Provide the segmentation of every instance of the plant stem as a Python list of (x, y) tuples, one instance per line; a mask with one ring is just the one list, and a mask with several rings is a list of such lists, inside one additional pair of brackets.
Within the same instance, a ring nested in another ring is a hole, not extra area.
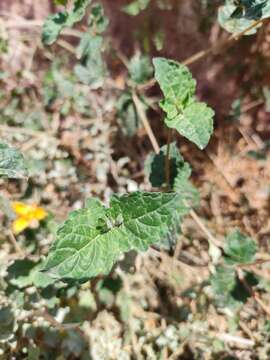
[(167, 143), (166, 152), (165, 167), (165, 171), (166, 187), (166, 191), (169, 191), (170, 189), (170, 146), (172, 135), (172, 129), (168, 129)]
[(154, 134), (147, 118), (144, 110), (141, 101), (135, 92), (132, 95), (132, 97), (137, 113), (143, 124), (148, 136), (154, 150), (156, 154), (158, 154), (160, 150), (158, 143)]

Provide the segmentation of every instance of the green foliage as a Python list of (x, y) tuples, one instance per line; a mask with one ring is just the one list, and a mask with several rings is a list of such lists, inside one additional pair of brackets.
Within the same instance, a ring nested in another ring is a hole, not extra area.
[(136, 53), (131, 59), (128, 68), (130, 76), (133, 81), (138, 84), (141, 84), (145, 82), (151, 78), (153, 74), (153, 68), (151, 63), (149, 57), (145, 55), (141, 55), (140, 53)]
[(27, 178), (27, 170), (25, 164), (24, 159), (21, 153), (17, 150), (3, 143), (0, 143), (0, 177), (15, 178)]
[(132, 250), (144, 251), (152, 244), (157, 242), (168, 233), (170, 224), (178, 217), (183, 207), (181, 197), (175, 193), (146, 193), (137, 192), (126, 195), (112, 197), (109, 208), (104, 207), (97, 199), (90, 199), (87, 203), (85, 208), (71, 213), (68, 219), (58, 231), (57, 238), (50, 251), (44, 269), (50, 275), (56, 278), (83, 280), (102, 274), (108, 274), (114, 264), (122, 253)]
[(55, 281), (45, 273), (40, 272), (42, 265), (31, 260), (24, 259), (22, 260), (16, 260), (12, 265), (8, 267), (7, 272), (7, 278), (8, 283), (20, 289), (34, 285), (39, 288), (45, 288), (50, 285)]
[[(190, 204), (194, 206), (199, 204), (199, 193), (197, 189), (192, 184), (189, 179), (191, 175), (191, 168), (189, 164), (185, 162), (179, 151), (175, 142), (170, 144), (169, 152), (170, 168), (170, 182), (171, 188)], [(165, 170), (166, 157), (167, 149), (167, 145), (161, 147), (159, 154), (150, 153), (146, 160), (145, 165), (145, 172), (148, 177), (153, 187), (161, 187), (166, 185)]]
[[(220, 263), (215, 269), (214, 273), (210, 279), (210, 284), (213, 292), (218, 302), (219, 306), (224, 307), (229, 307), (236, 309), (244, 303), (250, 295), (250, 289), (258, 284), (257, 278), (250, 272), (242, 271), (239, 265), (251, 263), (255, 260), (255, 256), (257, 249), (255, 241), (244, 235), (238, 230), (236, 229), (226, 237), (224, 247), (224, 254), (220, 259)], [(241, 275), (239, 277), (239, 270), (241, 271)]]
[(159, 104), (166, 114), (165, 122), (168, 127), (176, 129), (180, 134), (196, 144), (201, 149), (205, 148), (208, 143), (213, 130), (213, 121), (214, 111), (204, 103), (196, 101), (195, 94), (196, 82), (193, 78), (187, 67), (174, 61), (161, 58), (155, 58), (153, 62), (155, 69), (155, 77), (159, 84), (164, 96), (164, 100)]
[(235, 270), (232, 267), (218, 266), (215, 273), (211, 278), (210, 282), (213, 290), (215, 294), (219, 295), (223, 295), (228, 293), (232, 291), (234, 288), (236, 284)]
[[(270, 17), (270, 5), (269, 1), (265, 0), (226, 0), (224, 6), (220, 8), (218, 16), (218, 20), (221, 26), (228, 31), (233, 33), (240, 32), (244, 30), (250, 26), (254, 21)], [(246, 35), (250, 35), (256, 33), (259, 26), (250, 30)]]
[(42, 40), (45, 45), (50, 45), (54, 43), (62, 30), (66, 27), (71, 27), (77, 22), (81, 21), (85, 14), (86, 8), (91, 2), (91, 0), (76, 0), (71, 11), (69, 12), (67, 11), (61, 12), (48, 16), (43, 26), (42, 33)]
[(257, 248), (256, 243), (254, 240), (244, 235), (237, 229), (231, 233), (227, 236), (226, 241), (224, 248), (224, 251), (227, 257), (227, 262), (231, 264), (240, 264), (253, 263)]
[(57, 103), (61, 103), (60, 111), (61, 115), (65, 116), (74, 110), (80, 114), (88, 116), (91, 114), (89, 102), (87, 98), (87, 94), (88, 90), (76, 86), (77, 80), (76, 76), (71, 76), (64, 73), (62, 69), (62, 64), (56, 61), (49, 70), (44, 77), (42, 92), (43, 103), (48, 110), (53, 110)]
[(140, 12), (146, 9), (150, 3), (150, 0), (135, 0), (130, 3), (129, 4), (122, 7), (123, 11), (129, 15), (133, 16), (137, 16)]
[(74, 72), (78, 79), (83, 83), (89, 86), (93, 89), (96, 89), (102, 86), (106, 72), (106, 68), (102, 58), (103, 44), (103, 38), (99, 35), (93, 37), (91, 34), (87, 33), (83, 35), (83, 36), (77, 49), (77, 56), (80, 60), (80, 63), (75, 65)]
[(238, 0), (234, 2), (236, 7), (236, 9), (232, 15), (232, 17), (237, 18), (245, 18), (251, 20), (257, 20), (268, 17), (270, 16), (270, 4), (268, 0)]
[(88, 25), (91, 30), (92, 33), (95, 34), (102, 34), (107, 29), (109, 22), (108, 18), (105, 16), (103, 7), (99, 4), (94, 4), (91, 9), (91, 11), (88, 22)]
[(106, 29), (108, 24), (108, 19), (104, 15), (103, 7), (98, 4), (92, 5), (91, 11), (88, 22), (89, 26), (89, 31), (83, 35), (77, 49), (76, 53), (77, 57), (81, 62), (75, 66), (74, 70), (75, 74), (80, 81), (85, 84), (89, 86), (93, 89), (97, 89), (103, 85), (104, 77), (106, 73), (106, 67), (102, 55), (104, 48), (103, 43), (103, 39), (101, 35)]

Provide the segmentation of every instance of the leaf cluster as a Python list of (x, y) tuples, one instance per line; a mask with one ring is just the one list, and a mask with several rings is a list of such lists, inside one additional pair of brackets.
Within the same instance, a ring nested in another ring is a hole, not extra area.
[(197, 145), (200, 149), (204, 149), (208, 143), (213, 130), (213, 121), (214, 111), (203, 102), (198, 102), (195, 96), (196, 83), (187, 67), (177, 62), (163, 58), (155, 58), (153, 61), (155, 69), (155, 77), (160, 86), (164, 96), (164, 99), (160, 102), (160, 106), (166, 114), (165, 122), (168, 127), (175, 129), (183, 136)]

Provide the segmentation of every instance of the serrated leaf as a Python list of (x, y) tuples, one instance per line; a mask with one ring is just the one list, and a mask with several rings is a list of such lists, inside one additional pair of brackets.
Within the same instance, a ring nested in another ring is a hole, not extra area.
[(27, 178), (27, 170), (26, 168), (24, 159), (22, 154), (17, 150), (3, 143), (0, 143), (0, 177), (15, 178)]
[(224, 248), (224, 251), (227, 256), (227, 262), (231, 264), (240, 264), (253, 263), (257, 249), (256, 242), (252, 239), (244, 235), (237, 229), (227, 236), (226, 241)]
[(131, 58), (131, 59), (129, 63), (128, 69), (132, 80), (137, 84), (141, 84), (145, 82), (151, 78), (153, 74), (153, 69), (152, 65), (148, 56), (142, 55), (138, 53)]
[(194, 95), (196, 87), (196, 81), (192, 77), (192, 75), (186, 66), (178, 63), (176, 61), (170, 60), (163, 58), (154, 58), (153, 62), (155, 70), (155, 77), (160, 86), (165, 98), (161, 105), (162, 109), (167, 113), (167, 118), (172, 119), (179, 114), (183, 110), (185, 106)]
[[(191, 168), (189, 164), (185, 162), (179, 151), (175, 142), (170, 144), (170, 151), (169, 155), (170, 163), (170, 184), (172, 189), (177, 193), (182, 196), (183, 199), (187, 200), (190, 205), (194, 206), (198, 205), (199, 201), (199, 194), (197, 189), (192, 184), (189, 179), (191, 175)], [(150, 153), (145, 162), (145, 172), (148, 177), (150, 182), (153, 187), (161, 187), (166, 184), (165, 171), (165, 166), (167, 149), (167, 145), (161, 147), (159, 154)]]
[(155, 69), (155, 77), (159, 84), (164, 95), (164, 100), (159, 104), (166, 114), (165, 122), (168, 127), (176, 129), (180, 134), (197, 145), (200, 149), (204, 149), (208, 143), (213, 130), (213, 121), (214, 111), (204, 103), (196, 101), (195, 94), (196, 82), (193, 78), (187, 67), (174, 61), (161, 58), (155, 58), (153, 61)]
[(65, 11), (54, 14), (48, 16), (44, 23), (42, 31), (42, 40), (44, 44), (49, 45), (53, 44), (56, 40), (62, 30), (66, 27), (71, 27), (77, 22), (81, 21), (85, 13), (87, 7), (91, 2), (91, 0), (75, 0), (73, 7), (70, 12)]
[(87, 203), (85, 208), (71, 213), (68, 219), (58, 231), (57, 238), (50, 251), (44, 269), (52, 276), (59, 278), (83, 280), (102, 274), (107, 274), (122, 253), (132, 250), (144, 251), (152, 244), (157, 242), (168, 233), (170, 224), (182, 209), (181, 197), (174, 193), (144, 193), (137, 192), (129, 194), (111, 197), (110, 208), (105, 208), (98, 200), (92, 199)]
[(197, 145), (202, 151), (207, 145), (213, 132), (213, 121), (214, 111), (203, 102), (193, 102), (185, 108), (181, 114), (172, 119), (165, 118), (165, 122), (168, 127), (176, 129), (180, 134)]

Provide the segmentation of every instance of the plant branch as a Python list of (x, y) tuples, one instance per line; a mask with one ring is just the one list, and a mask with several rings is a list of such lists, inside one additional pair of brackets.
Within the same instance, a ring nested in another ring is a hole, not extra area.
[[(135, 92), (134, 92), (132, 96), (134, 104), (136, 108), (138, 115), (140, 118), (144, 126), (150, 141), (155, 152), (157, 155), (160, 151), (160, 147), (150, 125), (140, 100)], [(209, 231), (195, 212), (194, 210), (190, 210), (190, 214), (191, 216), (197, 224), (199, 228), (203, 231), (207, 238), (209, 242), (214, 244), (218, 247), (220, 244), (217, 245), (217, 241)], [(167, 148), (167, 153), (166, 159), (169, 154), (168, 145)], [(168, 141), (167, 146), (170, 141), (171, 134), (170, 137), (168, 135)], [(170, 172), (168, 172), (168, 177), (166, 180), (170, 178)]]
[[(219, 40), (215, 42), (212, 46), (207, 49), (199, 51), (190, 57), (181, 62), (182, 64), (186, 65), (190, 65), (204, 58), (212, 53), (216, 51), (221, 51), (226, 45), (230, 45), (232, 43), (236, 41), (238, 41), (247, 33), (251, 30), (263, 23), (265, 19), (261, 19), (256, 21), (249, 26), (241, 32), (234, 34), (223, 40)], [(156, 81), (154, 77), (153, 79), (152, 79), (146, 83), (138, 87), (138, 91), (143, 91), (155, 85)]]

